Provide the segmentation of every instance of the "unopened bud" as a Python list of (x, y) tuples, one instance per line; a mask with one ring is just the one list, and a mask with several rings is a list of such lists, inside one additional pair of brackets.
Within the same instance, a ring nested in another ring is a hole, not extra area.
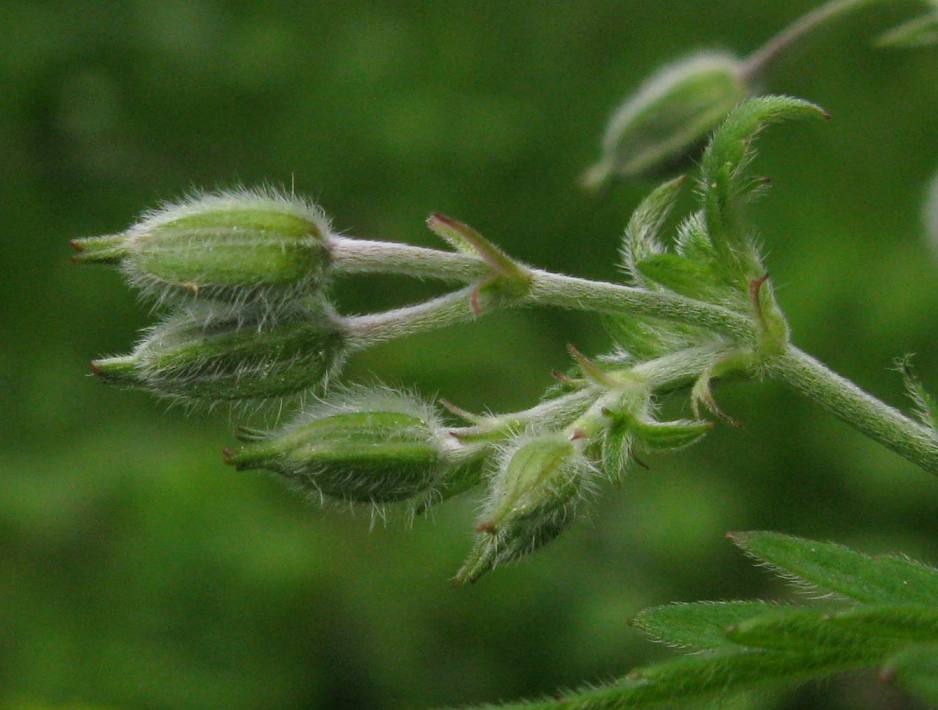
[(226, 462), (240, 469), (267, 469), (287, 477), (301, 488), (329, 498), (350, 502), (390, 503), (411, 498), (431, 489), (443, 474), (458, 467), (448, 452), (449, 437), (439, 424), (432, 408), (413, 398), (399, 393), (380, 391), (370, 394), (359, 392), (343, 400), (323, 403), (300, 415), (297, 420), (282, 429), (248, 442), (237, 450), (225, 452)]
[(140, 221), (121, 234), (73, 240), (74, 262), (119, 264), (130, 283), (150, 298), (185, 300), (196, 298), (214, 299), (238, 303), (261, 302), (283, 302), (301, 293), (307, 293), (321, 286), (328, 264), (328, 241), (330, 228), (327, 218), (318, 207), (303, 200), (270, 191), (241, 191), (207, 195), (165, 206), (144, 216)]
[(479, 534), (473, 549), (456, 578), (459, 583), (472, 582), (497, 565), (521, 558), (557, 537), (573, 519), (577, 501), (584, 489), (587, 477), (591, 470), (574, 443), (566, 435), (550, 434), (523, 443), (506, 456), (505, 462), (493, 481), (490, 496), (477, 527)]
[(616, 177), (658, 176), (677, 167), (703, 145), (708, 135), (736, 105), (751, 93), (741, 75), (741, 63), (732, 55), (721, 53), (699, 53), (686, 58), (659, 70), (617, 110), (610, 121), (604, 138), (601, 160), (584, 175), (583, 184), (588, 189), (597, 190)]
[(175, 313), (151, 330), (130, 355), (100, 359), (92, 363), (92, 371), (104, 381), (146, 389), (158, 395), (182, 400), (210, 402), (274, 398), (292, 394), (321, 385), (343, 362), (345, 351), (345, 335), (327, 307), (291, 307), (274, 322), (255, 310), (243, 307), (218, 313), (216, 305)]

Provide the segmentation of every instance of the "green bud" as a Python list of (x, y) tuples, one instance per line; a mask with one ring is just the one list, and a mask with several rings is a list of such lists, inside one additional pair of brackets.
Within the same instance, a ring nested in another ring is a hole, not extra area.
[(655, 176), (668, 172), (681, 164), (703, 145), (708, 135), (734, 107), (746, 98), (750, 92), (741, 75), (741, 63), (733, 56), (721, 53), (698, 53), (660, 69), (616, 111), (609, 123), (603, 142), (601, 160), (584, 175), (584, 187), (598, 189), (615, 177)]
[(293, 307), (280, 313), (275, 322), (257, 309), (243, 308), (218, 311), (216, 306), (204, 305), (196, 309), (177, 312), (149, 331), (130, 355), (100, 359), (92, 362), (92, 370), (102, 381), (146, 389), (162, 396), (194, 402), (205, 402), (263, 399), (285, 396), (321, 385), (343, 362), (345, 351), (345, 335), (327, 306), (311, 307)]
[(130, 284), (157, 301), (168, 300), (215, 299), (233, 303), (266, 302), (281, 303), (319, 288), (324, 280), (328, 264), (329, 222), (320, 208), (303, 200), (268, 190), (230, 192), (206, 195), (165, 206), (148, 214), (122, 234), (73, 240), (71, 244), (76, 251), (74, 262), (119, 264)]
[(557, 537), (573, 519), (577, 502), (586, 487), (591, 469), (573, 441), (561, 434), (547, 434), (521, 443), (507, 453), (500, 469), (492, 481), (490, 494), (477, 527), (479, 534), (473, 549), (456, 577), (458, 583), (472, 582), (496, 566), (521, 558)]
[(422, 515), (437, 505), (464, 493), (480, 484), (484, 468), (484, 457), (480, 456), (470, 461), (465, 465), (444, 471), (440, 477), (422, 499), (414, 505), (414, 515)]
[(256, 438), (238, 449), (225, 451), (225, 461), (239, 469), (267, 469), (283, 475), (303, 489), (331, 499), (359, 503), (387, 503), (401, 501), (431, 490), (444, 474), (459, 468), (452, 452), (456, 444), (441, 426), (434, 411), (427, 405), (409, 396), (384, 390), (373, 391), (359, 390), (318, 405), (302, 414), (293, 422), (280, 430), (261, 436), (249, 434), (241, 438)]

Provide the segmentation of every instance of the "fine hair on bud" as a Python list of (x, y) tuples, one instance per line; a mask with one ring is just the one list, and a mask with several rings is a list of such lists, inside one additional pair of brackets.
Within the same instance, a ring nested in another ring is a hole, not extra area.
[(328, 303), (319, 301), (284, 307), (276, 320), (270, 320), (260, 307), (235, 307), (209, 303), (176, 311), (148, 330), (130, 355), (98, 359), (92, 363), (92, 371), (103, 381), (147, 390), (159, 396), (191, 404), (212, 404), (220, 402), (252, 402), (284, 397), (323, 388), (343, 364), (346, 353), (346, 335)]
[(242, 446), (225, 452), (225, 461), (239, 469), (266, 469), (285, 476), (300, 489), (322, 500), (375, 504), (394, 503), (429, 493), (443, 477), (468, 463), (459, 453), (460, 446), (443, 425), (433, 406), (413, 395), (378, 386), (370, 387), (358, 386), (330, 392), (328, 396), (307, 405), (291, 422), (276, 430), (264, 433), (241, 432)]
[(156, 304), (214, 299), (234, 304), (255, 304), (269, 307), (274, 316), (279, 306), (323, 288), (329, 269), (330, 222), (321, 208), (307, 200), (267, 187), (197, 194), (144, 213), (136, 223), (120, 234), (74, 240), (75, 263), (118, 263), (128, 282)]
[(579, 501), (591, 492), (598, 473), (569, 435), (557, 433), (523, 434), (502, 450), (498, 459), (498, 467), (489, 482), (489, 490), (478, 520), (476, 544), (456, 577), (457, 583), (472, 582), (495, 567), (521, 558), (553, 540), (573, 521)]
[(597, 191), (613, 178), (655, 177), (666, 175), (688, 161), (705, 142), (708, 135), (734, 107), (751, 93), (741, 74), (741, 62), (735, 57), (725, 52), (699, 52), (667, 65), (657, 71), (617, 109), (610, 120), (603, 139), (601, 159), (583, 177), (583, 187)]

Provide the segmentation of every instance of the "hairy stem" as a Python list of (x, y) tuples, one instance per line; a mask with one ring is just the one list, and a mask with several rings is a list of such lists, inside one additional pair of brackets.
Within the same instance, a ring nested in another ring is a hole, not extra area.
[(342, 237), (332, 237), (329, 248), (334, 269), (340, 273), (391, 273), (417, 278), (431, 278), (457, 282), (470, 283), (484, 278), (489, 272), (489, 267), (476, 256), (414, 246), (406, 244)]
[(831, 370), (809, 355), (790, 345), (783, 354), (772, 359), (767, 363), (770, 373), (775, 377), (789, 384), (801, 393), (856, 429), (889, 448), (929, 472), (938, 474), (938, 436), (932, 431), (910, 419), (894, 408), (882, 402)]
[(342, 326), (348, 336), (348, 345), (351, 350), (360, 350), (378, 343), (470, 320), (474, 318), (470, 303), (475, 286), (461, 289), (416, 305), (395, 309), (380, 313), (360, 316), (347, 316), (342, 319)]
[[(545, 428), (564, 427), (591, 407), (595, 407), (606, 391), (601, 386), (589, 386), (562, 396), (542, 402), (528, 410), (492, 415), (482, 424), (453, 430), (454, 436), (471, 439), (480, 435), (491, 441), (498, 441), (500, 433), (509, 434), (532, 424)], [(615, 371), (620, 375), (628, 375), (650, 392), (669, 392), (689, 385), (716, 360), (729, 352), (728, 346), (704, 346), (685, 349)]]
[(484, 423), (466, 427), (454, 428), (450, 431), (458, 440), (484, 440), (490, 442), (497, 442), (533, 424), (546, 429), (562, 427), (591, 406), (603, 394), (599, 387), (587, 387), (556, 398), (544, 401), (526, 410), (499, 414), (488, 417)]
[[(766, 361), (769, 371), (858, 430), (926, 470), (938, 474), (938, 438), (934, 433), (835, 373), (805, 353), (789, 345), (783, 353)], [(674, 320), (706, 328), (729, 336), (737, 347), (753, 345), (753, 325), (749, 319), (728, 309), (675, 295), (606, 282), (584, 279), (530, 268), (530, 289), (525, 296), (503, 303), (508, 306), (541, 305), (598, 312), (631, 314)], [(340, 239), (332, 254), (340, 271), (355, 272), (376, 271), (471, 282), (485, 276), (488, 267), (481, 259), (468, 255), (390, 243)], [(344, 318), (344, 323), (352, 349), (361, 349), (380, 342), (475, 319), (470, 300), (477, 286), (470, 286), (420, 304), (376, 314)], [(705, 347), (698, 352), (684, 351), (640, 365), (634, 374), (653, 377), (655, 390), (679, 380), (681, 387), (713, 363), (713, 350)], [(665, 365), (676, 369), (673, 377)]]
[(713, 305), (676, 295), (606, 282), (579, 278), (533, 269), (531, 290), (525, 301), (532, 304), (616, 314), (620, 313), (653, 317), (678, 321), (699, 326), (732, 336), (744, 342), (751, 342), (753, 338), (753, 326), (750, 319), (720, 306)]
[[(666, 293), (601, 281), (596, 281), (529, 268), (531, 280), (528, 294), (510, 305), (540, 305), (597, 312), (634, 314), (691, 323), (723, 333), (748, 342), (753, 338), (752, 324), (748, 318), (721, 307)], [(490, 273), (490, 267), (480, 258), (470, 255), (393, 243), (345, 238), (336, 238), (330, 248), (335, 269), (341, 273), (385, 273), (472, 283), (477, 282)], [(440, 326), (468, 320), (473, 317), (469, 310), (456, 307), (451, 309), (437, 299), (412, 309), (441, 309), (439, 317), (424, 319), (419, 327), (398, 333), (392, 323), (405, 320), (417, 311), (402, 309), (372, 316), (363, 316), (373, 321), (359, 320), (361, 328), (373, 328), (387, 334), (382, 340), (423, 330), (427, 325)]]

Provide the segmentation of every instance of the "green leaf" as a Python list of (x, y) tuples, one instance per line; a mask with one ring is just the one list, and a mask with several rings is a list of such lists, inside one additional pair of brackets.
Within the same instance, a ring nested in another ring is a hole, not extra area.
[(739, 203), (754, 184), (745, 177), (745, 169), (752, 157), (754, 139), (766, 126), (786, 119), (827, 116), (825, 112), (815, 104), (796, 98), (781, 96), (766, 96), (749, 100), (734, 110), (714, 133), (702, 159), (700, 179), (706, 226), (721, 266), (726, 270), (749, 278), (758, 276), (759, 261), (739, 214)]
[(625, 476), (628, 466), (632, 440), (631, 433), (625, 421), (618, 420), (606, 429), (601, 446), (601, 468), (603, 472), (611, 481), (618, 482)]
[(642, 611), (632, 620), (632, 624), (650, 636), (668, 645), (695, 650), (715, 649), (734, 645), (725, 636), (726, 628), (752, 617), (764, 614), (775, 607), (769, 603), (757, 601), (679, 603), (655, 607)]
[(829, 615), (828, 622), (869, 638), (893, 639), (916, 642), (938, 642), (938, 607), (908, 606), (881, 606), (861, 607), (842, 611)]
[(708, 235), (703, 211), (697, 211), (685, 218), (678, 227), (675, 248), (676, 253), (693, 261), (712, 263), (715, 258), (714, 249)]
[(896, 362), (897, 368), (902, 376), (908, 396), (913, 400), (915, 414), (922, 423), (933, 429), (938, 428), (938, 403), (935, 399), (925, 388), (913, 369), (911, 356), (907, 355)]
[(698, 344), (704, 340), (704, 334), (699, 330), (676, 321), (670, 322), (652, 318), (639, 318), (625, 314), (603, 315), (602, 322), (607, 332), (617, 346), (639, 361), (651, 359)]
[(865, 603), (938, 605), (938, 570), (900, 556), (870, 557), (836, 544), (818, 542), (770, 532), (729, 533), (729, 538), (750, 556), (768, 565), (783, 574), (804, 582), (810, 586), (837, 593)]
[(836, 673), (859, 669), (869, 664), (866, 660), (820, 651), (804, 653), (788, 653), (757, 651), (740, 651), (691, 656), (635, 670), (623, 679), (611, 685), (582, 689), (556, 699), (523, 702), (497, 706), (502, 709), (600, 710), (645, 707), (671, 703), (676, 707), (684, 707), (687, 702), (716, 697), (723, 697), (746, 690), (769, 688), (781, 684), (825, 677)]
[(851, 658), (864, 657), (873, 665), (895, 649), (899, 641), (892, 639), (871, 638), (856, 630), (850, 624), (832, 623), (831, 616), (822, 609), (793, 609), (776, 610), (753, 618), (746, 619), (726, 629), (726, 637), (737, 644), (768, 650), (800, 652), (809, 652), (815, 649), (825, 649), (833, 653), (843, 653)]
[(697, 442), (713, 428), (714, 422), (702, 420), (679, 420), (660, 422), (640, 417), (632, 420), (631, 427), (633, 432), (649, 450), (675, 450), (689, 446)]
[(663, 247), (658, 240), (663, 225), (670, 213), (679, 192), (686, 180), (684, 175), (673, 180), (663, 183), (646, 196), (634, 211), (626, 228), (621, 248), (622, 267), (634, 281), (640, 282), (642, 276), (635, 270), (636, 263), (662, 252)]
[(903, 650), (890, 659), (882, 670), (881, 675), (884, 679), (893, 681), (909, 692), (929, 704), (938, 705), (938, 644), (911, 647)]
[(695, 261), (673, 253), (659, 253), (635, 262), (635, 268), (640, 276), (681, 295), (700, 300), (714, 300), (715, 292), (719, 290), (713, 271), (707, 263), (700, 261)]
[(528, 270), (510, 257), (499, 247), (468, 225), (440, 213), (433, 213), (427, 220), (428, 228), (446, 241), (458, 251), (477, 255), (489, 265), (495, 273), (504, 278), (527, 284), (531, 278)]

